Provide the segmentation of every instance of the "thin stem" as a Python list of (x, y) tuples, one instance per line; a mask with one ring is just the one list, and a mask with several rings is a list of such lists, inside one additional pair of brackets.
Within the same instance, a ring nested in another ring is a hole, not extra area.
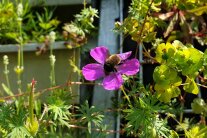
[(181, 109), (179, 121), (180, 121), (181, 124), (183, 120), (183, 114), (184, 104), (185, 103), (181, 102), (181, 108), (179, 109)]
[(31, 85), (31, 89), (29, 99), (29, 114), (31, 125), (35, 124), (34, 123), (34, 95), (35, 83), (36, 83), (34, 79), (33, 78)]
[(84, 9), (86, 8), (86, 4), (87, 4), (86, 0), (83, 1)]
[(42, 120), (44, 116), (48, 111), (48, 109), (45, 103), (45, 106), (43, 107), (45, 107), (41, 116), (39, 120), (39, 121), (43, 121)]
[(144, 45), (142, 45), (144, 50), (147, 55), (147, 57), (153, 60), (155, 60), (155, 58), (151, 56), (147, 50)]
[(17, 60), (17, 66), (19, 66), (20, 68), (21, 64), (21, 47), (20, 49), (21, 46), (19, 44), (18, 49), (18, 60), (17, 58), (18, 62)]
[(130, 105), (131, 107), (132, 105), (132, 104), (129, 97), (126, 93), (123, 86), (121, 86), (121, 89), (128, 102)]
[[(8, 75), (9, 71), (7, 67), (7, 65), (5, 65), (5, 71), (4, 69), (6, 82), (7, 83), (7, 87), (11, 90), (9, 79)], [(13, 94), (12, 93), (12, 95), (13, 95)]]
[(184, 130), (185, 134), (189, 134), (185, 127), (173, 116), (171, 115), (168, 117), (170, 117), (175, 121), (177, 122), (180, 127)]
[(197, 83), (196, 82), (197, 85), (203, 87), (203, 88), (207, 88), (207, 86)]
[(17, 68), (17, 81), (19, 93), (21, 93), (21, 75), (23, 68), (23, 63), (24, 65), (23, 60), (23, 42), (22, 27), (22, 18), (20, 18), (19, 22), (18, 20), (19, 30), (19, 38), (18, 43), (19, 41), (18, 56), (18, 64), (16, 68)]
[[(90, 130), (99, 132), (112, 133), (119, 133), (123, 134), (124, 132), (124, 130), (117, 131), (111, 130), (104, 130), (93, 128)], [(79, 126), (75, 125), (70, 125), (70, 124), (68, 125), (72, 128), (86, 129), (88, 129), (88, 127)]]
[(21, 58), (20, 56), (21, 60), (21, 65), (23, 68), (24, 64), (23, 57), (24, 59), (23, 52), (23, 41), (22, 28), (22, 22), (20, 22), (20, 31), (19, 29), (20, 33), (20, 50)]
[(53, 55), (53, 43), (51, 43), (50, 46), (50, 56)]
[[(68, 82), (64, 84), (48, 88), (43, 89), (38, 91), (39, 92), (34, 93), (37, 94), (34, 96), (39, 96), (39, 95), (44, 93), (45, 92), (52, 92), (52, 90), (58, 89), (73, 85), (100, 85), (100, 86), (103, 84), (99, 83), (85, 82), (69, 82), (71, 81)], [(3, 100), (9, 100), (15, 97), (17, 97), (26, 96), (30, 94), (28, 93), (24, 92), (26, 93), (21, 93), (11, 96), (1, 97), (0, 99)]]
[(51, 71), (51, 86), (55, 86), (56, 85), (55, 78), (55, 65), (54, 65), (50, 68), (52, 68)]
[(142, 25), (142, 27), (140, 31), (139, 37), (137, 42), (137, 46), (135, 54), (135, 57), (137, 57), (138, 51), (138, 46), (140, 45), (141, 41), (140, 42), (142, 35), (142, 33), (144, 29), (145, 23), (146, 23), (148, 14), (154, 1), (155, 0), (152, 0), (146, 13), (146, 16), (144, 17), (144, 21)]
[(180, 109), (181, 109), (180, 116), (180, 120), (179, 120), (181, 124), (183, 120), (183, 117), (184, 113), (183, 112), (185, 100), (186, 94), (185, 92), (183, 96), (181, 94), (180, 99), (181, 106)]
[(55, 56), (53, 54), (53, 43), (55, 42), (51, 42), (50, 47), (50, 55), (49, 59), (50, 57), (51, 70), (50, 75), (51, 87), (55, 86), (56, 85), (55, 76)]

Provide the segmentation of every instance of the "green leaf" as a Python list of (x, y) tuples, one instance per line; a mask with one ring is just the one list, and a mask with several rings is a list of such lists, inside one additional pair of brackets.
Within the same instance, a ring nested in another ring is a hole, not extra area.
[(179, 88), (174, 86), (170, 86), (172, 87), (168, 87), (166, 90), (166, 88), (162, 89), (162, 88), (156, 91), (156, 95), (158, 99), (162, 102), (163, 102), (167, 103), (171, 101), (172, 98), (179, 96), (181, 92)]
[(179, 86), (182, 82), (181, 78), (178, 75), (176, 71), (177, 70), (175, 70), (172, 68), (168, 67), (168, 66), (163, 64), (163, 65), (156, 67), (153, 74), (153, 78), (156, 83), (162, 86), (169, 85)]
[(207, 79), (207, 68), (205, 68), (203, 72), (204, 78), (205, 79)]
[(156, 54), (156, 55), (155, 59), (160, 63), (166, 62), (166, 61), (171, 59), (174, 55), (175, 51), (176, 53), (176, 48), (170, 43), (168, 43), (164, 44), (166, 43), (162, 43), (158, 45), (156, 51), (155, 50)]
[(177, 132), (173, 130), (171, 130), (170, 133), (171, 138), (179, 138), (179, 136)]
[(191, 104), (192, 109), (194, 113), (199, 114), (200, 114), (205, 111), (206, 105), (205, 101), (203, 99), (199, 98), (195, 98)]
[(49, 23), (39, 23), (39, 25), (42, 29), (47, 30), (51, 28), (53, 26)]
[(34, 120), (30, 120), (29, 116), (26, 121), (26, 122), (25, 126), (32, 136), (35, 136), (37, 134), (39, 127), (39, 123), (36, 117), (35, 116)]
[(199, 93), (199, 89), (195, 81), (194, 82), (194, 78), (191, 78), (187, 77), (186, 82), (185, 80), (186, 86), (185, 84), (183, 88), (186, 92), (194, 94), (198, 94)]
[(171, 68), (164, 64), (163, 65), (156, 67), (153, 74), (153, 78), (155, 82), (156, 83), (154, 88), (156, 91), (156, 95), (159, 100), (166, 103), (169, 102), (170, 102), (171, 99), (178, 96), (180, 93), (180, 89), (177, 87), (181, 85), (182, 81), (182, 80), (178, 75), (175, 69)]
[(194, 126), (190, 129), (188, 135), (187, 133), (187, 138), (206, 138), (207, 136), (207, 127), (203, 125), (196, 125)]
[(10, 96), (13, 96), (14, 95), (12, 91), (3, 83), (2, 82), (2, 87), (6, 93)]
[(88, 124), (88, 131), (91, 135), (91, 121), (89, 121)]
[(188, 12), (193, 13), (198, 16), (200, 16), (205, 12), (207, 11), (207, 6), (201, 6), (203, 7), (199, 7), (195, 9), (189, 10), (188, 11)]
[(200, 70), (203, 65), (203, 53), (200, 51), (194, 48), (189, 48), (188, 51), (189, 49), (190, 56), (187, 62), (183, 65), (181, 69), (182, 69), (182, 74), (186, 76), (194, 77), (196, 76), (198, 71)]
[(207, 66), (207, 49), (206, 49), (203, 55), (204, 64), (202, 65)]

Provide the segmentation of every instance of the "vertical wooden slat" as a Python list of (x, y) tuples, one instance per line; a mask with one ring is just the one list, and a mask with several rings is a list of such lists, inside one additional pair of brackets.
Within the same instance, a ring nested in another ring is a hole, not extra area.
[[(115, 34), (114, 33), (112, 30), (114, 27), (115, 20), (119, 17), (119, 7), (118, 0), (101, 0), (100, 13), (99, 33), (98, 44), (99, 46), (102, 45), (106, 46), (110, 51), (112, 53), (117, 53), (118, 51), (118, 46), (119, 44), (117, 35)], [(103, 110), (105, 110), (109, 108), (112, 108), (112, 102), (111, 98), (115, 96), (114, 91), (107, 91), (102, 88), (102, 86), (95, 86), (94, 89), (93, 101), (92, 102), (95, 106)], [(111, 126), (109, 129), (115, 130), (115, 125), (116, 121), (115, 117), (113, 113), (106, 112), (105, 115), (106, 117), (104, 121), (105, 121), (105, 123), (110, 125)], [(115, 134), (111, 134), (106, 137), (108, 138), (114, 138), (115, 136)]]

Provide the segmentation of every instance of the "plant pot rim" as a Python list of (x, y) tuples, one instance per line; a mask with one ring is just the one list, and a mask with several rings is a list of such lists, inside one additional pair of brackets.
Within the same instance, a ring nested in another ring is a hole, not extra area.
[[(0, 43), (0, 53), (6, 53), (13, 52), (17, 52), (19, 47), (19, 44), (7, 44), (1, 45)], [(39, 48), (41, 47), (45, 44), (43, 43), (26, 43), (28, 44), (24, 44), (23, 47), (23, 51), (29, 52), (30, 51), (36, 51), (39, 46)], [(56, 49), (70, 49), (65, 46), (65, 41), (56, 41), (57, 42), (54, 42), (53, 47), (54, 51)], [(75, 48), (70, 48), (72, 49), (79, 48), (77, 47), (73, 47)]]

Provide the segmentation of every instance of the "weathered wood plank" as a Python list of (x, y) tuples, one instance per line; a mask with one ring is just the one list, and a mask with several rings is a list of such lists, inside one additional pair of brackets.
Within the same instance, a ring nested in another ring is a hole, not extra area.
[[(99, 46), (102, 45), (106, 46), (110, 51), (112, 53), (117, 53), (118, 51), (118, 46), (119, 44), (117, 39), (118, 39), (117, 35), (115, 34), (114, 33), (112, 30), (114, 27), (115, 20), (119, 17), (119, 11), (118, 0), (102, 0), (101, 3), (100, 10), (100, 14), (99, 33), (98, 44)], [(96, 107), (100, 108), (103, 110), (110, 108), (112, 108), (112, 103), (111, 98), (115, 96), (115, 92), (111, 91), (107, 91), (102, 88), (102, 86), (95, 86), (94, 88), (93, 103)], [(114, 117), (113, 113), (106, 113), (105, 123), (109, 125), (111, 125), (110, 129), (115, 130), (115, 126), (116, 122), (115, 115)], [(115, 136), (115, 134), (110, 134), (112, 135), (108, 135), (107, 138), (114, 138)]]

